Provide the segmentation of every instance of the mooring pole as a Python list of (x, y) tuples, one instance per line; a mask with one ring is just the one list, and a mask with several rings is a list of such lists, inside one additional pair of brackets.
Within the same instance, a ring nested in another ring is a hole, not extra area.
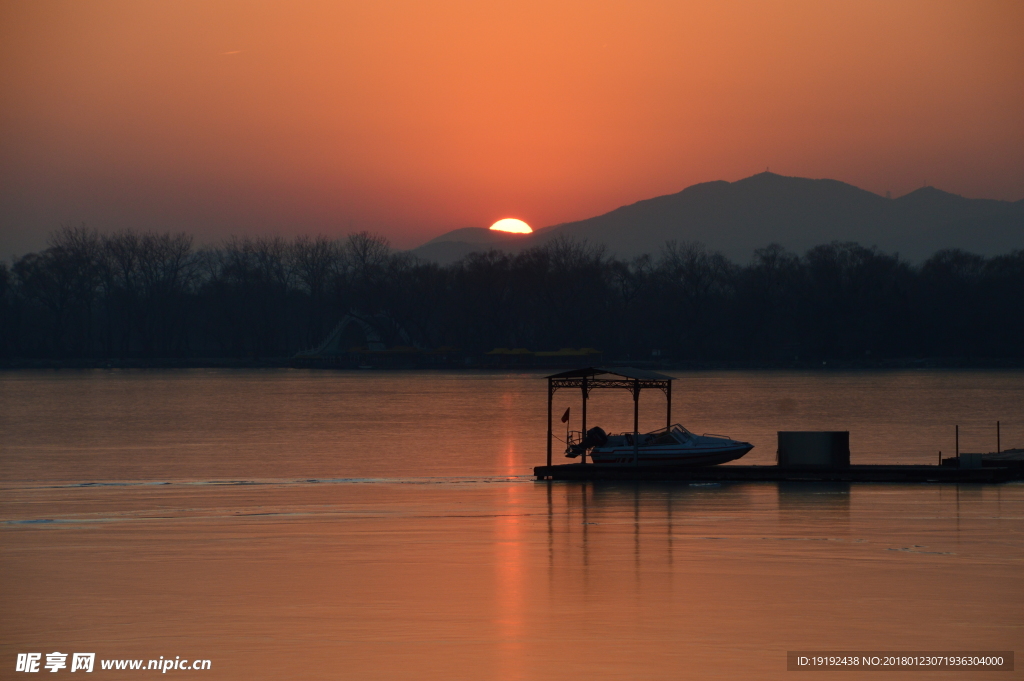
[(955, 426), (956, 440), (955, 438), (956, 446), (956, 456), (959, 461), (959, 426), (957, 425)]
[[(582, 422), (581, 441), (586, 438), (587, 428), (587, 402), (588, 394), (587, 377), (583, 375), (582, 382)], [(581, 462), (585, 464), (586, 462), (586, 449), (584, 448), (582, 453)]]
[(553, 435), (552, 428), (552, 406), (553, 398), (552, 379), (548, 378), (548, 418), (547, 441), (547, 465), (549, 468), (552, 464), (552, 439)]
[(666, 394), (667, 400), (667, 409), (666, 428), (670, 429), (672, 424), (671, 417), (672, 388), (671, 381), (668, 381), (667, 384)]
[(634, 431), (633, 435), (634, 453), (634, 465), (638, 467), (639, 445), (638, 418), (638, 408), (640, 388), (638, 379), (634, 379), (633, 395), (634, 399)]
[(1000, 423), (997, 419), (997, 454), (1000, 453), (1001, 449), (1000, 434)]

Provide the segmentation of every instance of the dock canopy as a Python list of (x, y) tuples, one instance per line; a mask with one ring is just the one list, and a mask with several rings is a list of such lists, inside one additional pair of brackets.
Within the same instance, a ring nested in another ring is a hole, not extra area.
[[(671, 382), (676, 379), (670, 376), (652, 371), (630, 367), (585, 367), (547, 376), (548, 384), (548, 417), (547, 466), (552, 465), (552, 409), (554, 392), (561, 388), (580, 389), (582, 396), (582, 434), (586, 434), (587, 399), (591, 390), (601, 388), (616, 388), (629, 390), (633, 394), (634, 408), (634, 435), (638, 435), (639, 396), (642, 389), (660, 389), (666, 396), (667, 405), (666, 418), (666, 426), (671, 427)], [(584, 451), (582, 462), (586, 464), (586, 455)], [(634, 436), (634, 444), (639, 440)]]
[(602, 367), (588, 367), (586, 368), (576, 369), (555, 374), (545, 377), (551, 379), (592, 377), (609, 374), (623, 378), (632, 379), (662, 381), (671, 381), (676, 379), (667, 375), (651, 371), (629, 367), (606, 368)]

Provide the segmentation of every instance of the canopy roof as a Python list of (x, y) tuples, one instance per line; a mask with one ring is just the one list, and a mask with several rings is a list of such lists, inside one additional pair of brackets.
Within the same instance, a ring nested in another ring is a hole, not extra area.
[(545, 377), (549, 379), (558, 379), (591, 377), (608, 374), (619, 377), (630, 379), (636, 379), (648, 381), (671, 381), (676, 379), (670, 376), (647, 370), (630, 367), (616, 367), (612, 368), (602, 367), (588, 367), (566, 371)]

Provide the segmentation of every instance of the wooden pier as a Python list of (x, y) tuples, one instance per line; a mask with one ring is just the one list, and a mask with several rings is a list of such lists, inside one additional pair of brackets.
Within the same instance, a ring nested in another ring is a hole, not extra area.
[(1024, 469), (1017, 467), (1000, 467), (962, 468), (934, 465), (851, 465), (845, 468), (831, 469), (792, 468), (770, 465), (754, 466), (726, 465), (699, 467), (620, 466), (571, 463), (567, 464), (535, 467), (534, 472), (538, 480), (581, 481), (678, 482), (806, 481), (855, 482), (956, 483), (999, 483), (1024, 479)]

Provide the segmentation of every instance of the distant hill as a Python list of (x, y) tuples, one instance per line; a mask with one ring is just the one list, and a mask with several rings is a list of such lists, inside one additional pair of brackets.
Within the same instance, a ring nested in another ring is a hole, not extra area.
[(1024, 248), (1024, 201), (1013, 202), (965, 198), (927, 186), (896, 199), (889, 199), (836, 180), (788, 177), (766, 172), (733, 183), (719, 181), (697, 184), (677, 193), (644, 200), (593, 218), (546, 227), (529, 235), (480, 236), (495, 233), (473, 228), (451, 231), (410, 252), (422, 259), (445, 263), (490, 247), (513, 251), (542, 244), (559, 235), (605, 245), (609, 253), (626, 258), (644, 253), (657, 254), (667, 241), (699, 241), (739, 263), (748, 262), (754, 250), (775, 242), (797, 253), (830, 241), (854, 241), (919, 263), (941, 248), (958, 248), (988, 256)]
[(496, 231), (478, 227), (469, 227), (454, 230), (437, 237), (414, 249), (410, 253), (423, 260), (445, 264), (456, 261), (473, 252), (492, 249), (518, 251), (533, 235), (527, 235)]

